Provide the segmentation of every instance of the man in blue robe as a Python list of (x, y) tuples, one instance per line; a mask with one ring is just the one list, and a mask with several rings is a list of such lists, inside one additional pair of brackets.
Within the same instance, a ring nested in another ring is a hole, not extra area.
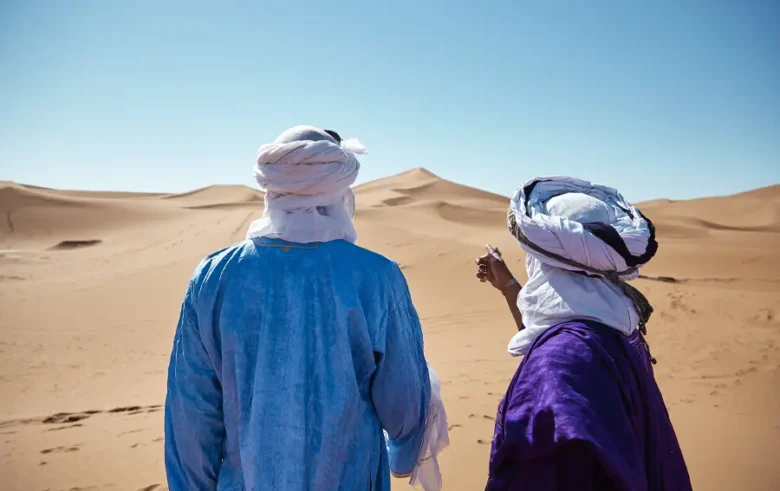
[(354, 154), (364, 151), (356, 141), (342, 141), (336, 132), (296, 126), (259, 149), (255, 177), (266, 192), (264, 215), (250, 227), (247, 240), (207, 257), (195, 271), (185, 294), (170, 361), (165, 417), (165, 462), (171, 491), (240, 490), (389, 490), (391, 473), (408, 476), (416, 467), (423, 439), (431, 391), (420, 323), (402, 272), (396, 263), (353, 244), (356, 236), (352, 223), (355, 199), (350, 189), (360, 166)]

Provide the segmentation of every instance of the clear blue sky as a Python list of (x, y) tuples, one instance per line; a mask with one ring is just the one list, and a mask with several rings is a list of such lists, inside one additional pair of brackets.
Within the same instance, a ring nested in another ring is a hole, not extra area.
[(780, 0), (580, 0), (319, 2), (0, 0), (0, 179), (61, 188), (155, 191), (181, 191), (216, 183), (255, 184), (250, 177), (256, 148), (289, 126), (304, 123), (335, 129), (346, 137), (359, 137), (371, 153), (363, 159), (361, 182), (421, 166), (451, 180), (509, 195), (520, 182), (539, 174), (570, 174), (617, 187), (630, 199), (683, 198), (736, 192), (780, 182)]

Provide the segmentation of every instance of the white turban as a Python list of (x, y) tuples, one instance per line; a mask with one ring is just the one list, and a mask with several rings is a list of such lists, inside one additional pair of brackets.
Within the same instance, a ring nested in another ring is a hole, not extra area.
[(652, 223), (614, 189), (569, 177), (546, 177), (532, 179), (518, 189), (511, 202), (508, 214), (508, 226), (526, 252), (526, 267), (529, 279), (518, 297), (518, 308), (522, 314), (525, 328), (513, 337), (507, 350), (514, 356), (524, 355), (543, 331), (557, 324), (568, 321), (595, 321), (629, 335), (638, 327), (644, 333), (646, 323), (652, 312), (652, 307), (640, 292), (626, 283), (638, 276), (638, 269), (654, 256), (658, 248)]
[(254, 176), (258, 184), (266, 190), (264, 213), (261, 218), (251, 224), (247, 233), (247, 238), (263, 237), (276, 238), (298, 243), (326, 242), (336, 240), (355, 242), (357, 237), (352, 221), (355, 208), (354, 195), (350, 187), (355, 181), (361, 165), (354, 154), (367, 153), (357, 140), (339, 141), (328, 132), (316, 128), (303, 126), (287, 130), (273, 143), (263, 145), (258, 150)]

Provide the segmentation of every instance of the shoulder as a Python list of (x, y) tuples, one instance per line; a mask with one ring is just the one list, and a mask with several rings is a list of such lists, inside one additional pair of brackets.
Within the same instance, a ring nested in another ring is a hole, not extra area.
[(239, 262), (242, 258), (252, 254), (254, 251), (254, 247), (251, 241), (247, 240), (232, 245), (217, 251), (208, 255), (199, 262), (192, 275), (190, 281), (190, 290), (197, 292), (212, 280), (219, 278), (224, 270), (233, 264)]
[(360, 278), (360, 283), (375, 296), (385, 298), (388, 303), (392, 305), (406, 301), (409, 297), (409, 288), (401, 266), (395, 261), (381, 254), (345, 241), (339, 241), (329, 244), (334, 252), (344, 257), (344, 263), (349, 264), (354, 278)]
[(344, 241), (336, 241), (331, 244), (334, 250), (350, 258), (351, 262), (360, 268), (368, 268), (385, 273), (393, 273), (396, 271), (400, 271), (400, 267), (397, 262), (381, 254), (351, 243)]
[(354, 258), (355, 265), (367, 272), (372, 272), (381, 277), (384, 282), (403, 282), (405, 287), (405, 281), (401, 265), (396, 261), (381, 254), (350, 243), (344, 243), (345, 246), (350, 248), (350, 256)]

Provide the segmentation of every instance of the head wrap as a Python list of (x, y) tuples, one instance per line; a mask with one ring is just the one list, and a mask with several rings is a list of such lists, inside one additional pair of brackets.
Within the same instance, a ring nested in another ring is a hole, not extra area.
[(261, 218), (251, 224), (247, 233), (247, 238), (262, 237), (277, 238), (298, 243), (326, 242), (336, 240), (355, 242), (357, 237), (352, 221), (355, 209), (354, 195), (350, 187), (354, 183), (360, 168), (356, 154), (365, 154), (367, 150), (356, 140), (342, 141), (338, 133), (309, 126), (298, 126), (285, 131), (272, 143), (261, 146), (258, 151), (253, 174), (258, 185), (266, 191), (264, 212)]
[(638, 327), (643, 334), (653, 309), (643, 294), (626, 282), (638, 277), (638, 270), (654, 256), (658, 248), (653, 224), (614, 189), (569, 177), (544, 177), (530, 180), (518, 189), (511, 201), (508, 213), (508, 227), (527, 253), (526, 264), (529, 280), (518, 297), (518, 307), (523, 315), (525, 328), (510, 341), (509, 351), (514, 355), (524, 354), (542, 331), (558, 323), (573, 320), (592, 320), (629, 334)]

